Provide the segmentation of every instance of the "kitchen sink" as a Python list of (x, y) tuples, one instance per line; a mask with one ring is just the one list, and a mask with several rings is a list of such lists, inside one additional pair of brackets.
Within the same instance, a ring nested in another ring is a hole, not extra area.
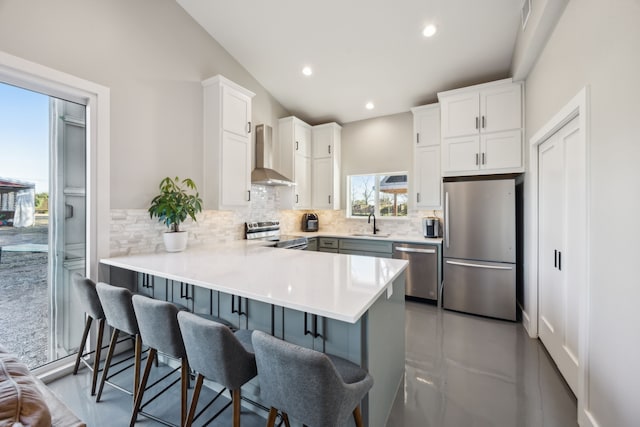
[(385, 238), (390, 236), (390, 234), (384, 234), (378, 233), (374, 234), (370, 233), (352, 233), (351, 236), (357, 237), (361, 237), (380, 238)]

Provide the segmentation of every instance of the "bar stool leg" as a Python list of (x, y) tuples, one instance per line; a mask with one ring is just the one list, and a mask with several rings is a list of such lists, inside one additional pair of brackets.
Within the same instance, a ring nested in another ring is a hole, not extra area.
[(237, 389), (232, 391), (233, 413), (233, 427), (240, 427), (241, 404), (241, 390)]
[(193, 420), (195, 416), (197, 405), (199, 397), (203, 383), (204, 377), (203, 375), (198, 373), (195, 386), (191, 404), (189, 410), (185, 423), (185, 427), (191, 427)]
[(274, 427), (278, 411), (275, 408), (271, 407), (270, 410), (267, 421), (267, 427)]
[(96, 403), (100, 401), (103, 390), (108, 374), (114, 351), (116, 346), (119, 333), (119, 329), (113, 329), (112, 335), (107, 355), (104, 366), (100, 383), (96, 399)]
[(75, 364), (73, 372), (73, 375), (76, 375), (78, 370), (81, 359), (84, 352), (84, 346), (85, 348), (87, 338), (89, 333), (93, 318), (91, 316), (87, 316), (84, 329), (76, 358)]
[(187, 412), (187, 396), (189, 384), (189, 367), (188, 362), (186, 357), (181, 358), (181, 422), (181, 426), (185, 426), (185, 420)]
[(134, 364), (134, 377), (133, 392), (133, 396), (137, 395), (140, 379), (140, 369), (142, 353), (142, 340), (140, 334), (136, 334), (135, 338), (134, 357), (135, 357)]
[(91, 395), (94, 396), (97, 382), (100, 362), (100, 358), (102, 345), (103, 335), (105, 323), (105, 318), (98, 319), (98, 330), (94, 362), (91, 391)]
[(157, 350), (153, 348), (150, 348), (148, 357), (144, 372), (139, 386), (138, 392), (136, 393), (134, 405), (132, 415), (130, 422), (130, 427), (134, 427), (142, 400), (153, 362), (156, 356)]
[(353, 412), (353, 416), (356, 426), (357, 427), (363, 427), (363, 424), (361, 412), (360, 405), (357, 405)]

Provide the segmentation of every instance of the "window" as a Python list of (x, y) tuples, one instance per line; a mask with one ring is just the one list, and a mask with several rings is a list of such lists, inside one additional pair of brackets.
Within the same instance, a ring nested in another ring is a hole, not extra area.
[(347, 217), (366, 217), (371, 213), (381, 217), (407, 217), (408, 190), (408, 181), (406, 172), (362, 175), (353, 175), (347, 177), (347, 189), (348, 200)]

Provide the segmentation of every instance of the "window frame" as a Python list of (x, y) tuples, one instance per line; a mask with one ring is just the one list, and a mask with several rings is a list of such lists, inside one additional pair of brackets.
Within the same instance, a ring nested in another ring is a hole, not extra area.
[[(351, 174), (346, 176), (346, 209), (345, 216), (349, 219), (368, 219), (368, 216), (353, 215), (352, 210), (352, 193), (351, 189), (352, 185), (352, 177), (358, 177), (371, 176), (375, 177), (375, 181), (374, 204), (374, 212), (375, 218), (389, 220), (409, 220), (409, 183), (410, 179), (408, 171), (395, 171), (393, 172), (378, 172)], [(380, 197), (379, 184), (382, 177), (395, 175), (407, 175), (407, 215), (401, 216), (382, 216), (380, 213)]]

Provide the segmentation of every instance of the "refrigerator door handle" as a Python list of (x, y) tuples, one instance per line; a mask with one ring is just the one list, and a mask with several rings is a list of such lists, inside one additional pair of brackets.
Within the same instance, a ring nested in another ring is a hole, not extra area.
[(480, 268), (498, 270), (511, 270), (514, 268), (511, 266), (494, 266), (477, 264), (462, 262), (447, 260), (446, 263), (452, 265), (464, 266), (469, 267)]
[(435, 254), (437, 250), (433, 249), (423, 249), (413, 248), (399, 247), (395, 247), (394, 249), (395, 251), (411, 253), (420, 253)]
[(446, 247), (449, 248), (449, 193), (445, 191), (445, 233)]

